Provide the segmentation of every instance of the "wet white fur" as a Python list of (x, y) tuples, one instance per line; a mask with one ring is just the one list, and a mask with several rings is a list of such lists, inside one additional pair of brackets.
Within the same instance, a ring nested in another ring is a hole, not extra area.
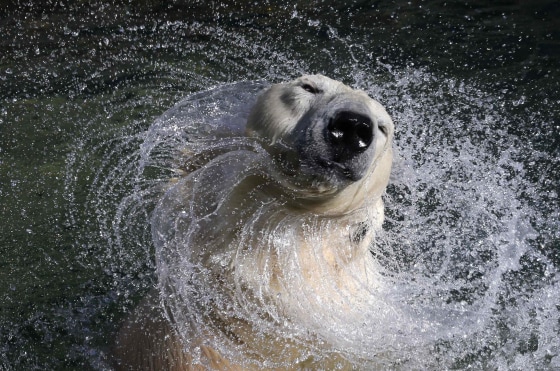
[[(330, 331), (326, 326), (331, 322), (342, 328), (349, 322), (348, 338), (352, 338), (371, 314), (371, 291), (377, 288), (375, 265), (369, 249), (375, 234), (383, 222), (383, 194), (389, 180), (392, 158), (393, 122), (383, 107), (365, 93), (323, 76), (313, 75), (272, 86), (260, 96), (248, 119), (246, 136), (257, 139), (273, 155), (294, 156), (297, 152), (294, 143), (304, 143), (313, 149), (316, 143), (308, 143), (296, 129), (307, 123), (314, 124), (330, 115), (335, 108), (358, 106), (367, 111), (376, 127), (367, 174), (355, 182), (344, 183), (327, 178), (319, 184), (297, 174), (285, 175), (285, 188), (294, 187), (294, 199), (284, 197), (282, 202), (271, 202), (269, 193), (259, 196), (253, 180), (241, 181), (221, 202), (220, 209), (211, 215), (216, 221), (208, 235), (188, 239), (198, 246), (189, 246), (194, 257), (200, 249), (200, 259), (193, 264), (206, 266), (211, 275), (204, 280), (211, 282), (214, 273), (217, 278), (214, 285), (225, 285), (217, 290), (234, 300), (231, 307), (258, 308), (262, 305), (271, 308), (262, 311), (278, 320), (283, 317), (288, 321), (302, 326), (336, 348), (344, 347), (344, 333)], [(217, 318), (220, 325), (228, 328), (249, 352), (245, 354), (224, 353), (215, 346), (223, 334), (193, 330), (187, 339), (173, 330), (185, 328), (182, 323), (172, 323), (149, 309), (152, 304), (143, 303), (123, 328), (119, 336), (116, 354), (121, 366), (136, 369), (197, 369), (198, 361), (211, 369), (261, 369), (266, 359), (286, 365), (285, 369), (301, 368), (320, 369), (351, 368), (342, 357), (331, 355), (322, 360), (300, 359), (302, 343), (283, 338), (280, 333), (264, 334), (255, 330), (259, 324), (250, 324), (251, 312), (241, 319), (219, 309), (208, 319)], [(174, 202), (182, 197), (203, 206), (213, 201), (190, 196), (190, 188), (207, 178), (201, 176), (178, 185), (186, 188), (167, 195)], [(242, 220), (230, 220), (243, 212), (230, 213), (247, 207), (259, 213), (248, 212)], [(188, 351), (194, 344), (202, 351), (194, 359)], [(239, 229), (229, 226), (236, 223), (246, 224)], [(175, 321), (181, 320), (181, 315), (173, 315)], [(362, 225), (368, 227), (360, 234)], [(306, 91), (311, 86), (316, 92)]]

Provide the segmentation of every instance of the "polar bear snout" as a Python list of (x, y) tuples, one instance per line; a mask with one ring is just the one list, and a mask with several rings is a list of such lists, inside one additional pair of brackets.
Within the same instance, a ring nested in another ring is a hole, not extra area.
[[(393, 157), (385, 151), (391, 144), (393, 125), (390, 117), (380, 103), (374, 100), (362, 91), (353, 89), (339, 82), (320, 75), (308, 75), (289, 82), (272, 85), (260, 95), (251, 111), (247, 121), (246, 132), (247, 136), (259, 139), (259, 144), (271, 154), (281, 173), (289, 176), (294, 188), (315, 191), (320, 190), (320, 194), (331, 194), (363, 179), (369, 174), (375, 171), (385, 177)], [(375, 161), (383, 156), (385, 166), (377, 166)]]
[(328, 123), (325, 131), (327, 143), (330, 145), (333, 152), (333, 159), (335, 162), (342, 163), (347, 161), (366, 150), (372, 144), (374, 133), (374, 124), (370, 118), (362, 114), (351, 111), (343, 111), (336, 114)]

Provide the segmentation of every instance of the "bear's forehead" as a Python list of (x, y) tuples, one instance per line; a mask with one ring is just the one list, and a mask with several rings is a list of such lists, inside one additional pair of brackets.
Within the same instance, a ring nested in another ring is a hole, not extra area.
[(306, 83), (311, 83), (315, 84), (319, 87), (323, 88), (327, 90), (336, 89), (341, 89), (353, 90), (348, 86), (339, 81), (334, 80), (322, 75), (304, 75), (294, 81), (295, 84)]

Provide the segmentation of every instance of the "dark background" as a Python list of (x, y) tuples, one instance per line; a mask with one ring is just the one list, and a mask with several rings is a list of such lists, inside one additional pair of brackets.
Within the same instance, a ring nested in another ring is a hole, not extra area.
[[(283, 1), (237, 1), (0, 1), (0, 369), (51, 369), (102, 368), (105, 353), (121, 319), (153, 282), (153, 261), (144, 259), (119, 261), (102, 250), (114, 237), (107, 237), (111, 203), (92, 195), (92, 188), (104, 183), (93, 168), (111, 168), (137, 144), (133, 141), (114, 148), (107, 144), (113, 137), (131, 135), (146, 129), (156, 116), (188, 93), (228, 82), (259, 79), (276, 80), (306, 72), (321, 72), (345, 80), (355, 59), (389, 65), (394, 70), (417, 68), (472, 84), (506, 102), (514, 102), (508, 112), (528, 118), (503, 129), (531, 143), (546, 159), (533, 165), (529, 175), (536, 181), (546, 175), (540, 190), (555, 199), (560, 175), (560, 3), (556, 1), (298, 1), (287, 4)], [(545, 253), (560, 267), (558, 239)], [(137, 242), (149, 241), (149, 231), (139, 229)], [(378, 66), (363, 65), (363, 69), (377, 73)], [(531, 120), (533, 111), (547, 119)], [(548, 210), (551, 218), (558, 218), (558, 211)], [(116, 185), (110, 192), (122, 192)]]

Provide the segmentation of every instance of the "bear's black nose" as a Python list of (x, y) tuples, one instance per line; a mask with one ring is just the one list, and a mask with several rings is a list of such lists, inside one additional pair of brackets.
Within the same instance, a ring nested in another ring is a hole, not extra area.
[(343, 111), (336, 114), (328, 123), (326, 132), (328, 141), (331, 145), (334, 152), (334, 156), (333, 160), (337, 162), (343, 162), (366, 150), (372, 142), (374, 134), (374, 125), (372, 121), (368, 116), (350, 111)]

